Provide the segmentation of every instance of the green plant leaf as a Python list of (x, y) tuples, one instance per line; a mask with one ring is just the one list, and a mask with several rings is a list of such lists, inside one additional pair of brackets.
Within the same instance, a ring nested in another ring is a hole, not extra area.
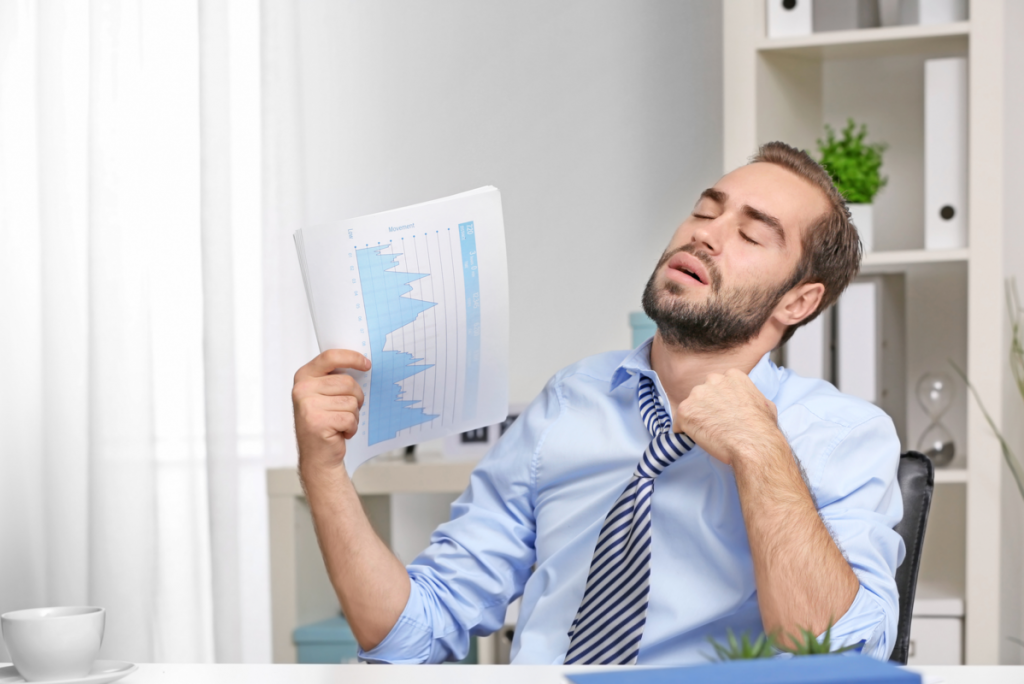
[(831, 620), (820, 642), (814, 633), (804, 628), (800, 628), (800, 637), (789, 634), (789, 639), (793, 642), (792, 646), (780, 645), (779, 650), (791, 653), (795, 656), (830, 654), (838, 654), (856, 649), (859, 644), (852, 644), (832, 649), (831, 632), (833, 624)]
[(1020, 395), (1024, 400), (1024, 346), (1021, 339), (1021, 328), (1024, 323), (1024, 310), (1021, 306), (1015, 279), (1011, 278), (1006, 280), (1006, 297), (1008, 312), (1011, 323), (1011, 339), (1010, 362), (1012, 372)]
[(864, 123), (858, 128), (851, 117), (841, 132), (841, 138), (837, 138), (835, 130), (829, 125), (825, 125), (825, 139), (817, 138), (817, 145), (821, 155), (820, 162), (830, 175), (837, 189), (849, 203), (871, 203), (877, 192), (887, 184), (888, 178), (880, 175), (883, 152), (889, 147), (884, 143), (866, 144), (867, 128)]
[(754, 659), (774, 657), (777, 651), (774, 641), (771, 637), (761, 634), (755, 641), (751, 642), (749, 634), (744, 631), (738, 640), (732, 630), (727, 628), (727, 645), (720, 644), (709, 635), (707, 639), (714, 649), (717, 657), (708, 659), (723, 661)]
[(762, 634), (751, 643), (749, 633), (743, 632), (738, 640), (730, 628), (726, 630), (726, 645), (721, 644), (708, 635), (707, 639), (715, 651), (715, 657), (706, 656), (709, 660), (726, 661), (775, 657), (780, 652), (787, 652), (796, 656), (843, 653), (857, 648), (859, 644), (848, 645), (833, 649), (831, 635), (832, 623), (830, 622), (820, 642), (815, 634), (809, 630), (800, 627), (800, 637), (790, 636), (793, 646), (780, 646), (773, 635)]

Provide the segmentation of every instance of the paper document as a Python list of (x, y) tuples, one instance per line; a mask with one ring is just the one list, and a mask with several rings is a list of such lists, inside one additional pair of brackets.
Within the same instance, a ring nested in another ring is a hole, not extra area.
[(490, 186), (453, 196), (378, 214), (296, 231), (294, 237), (320, 351), (333, 348), (354, 349), (371, 359), (372, 366), (369, 372), (348, 371), (359, 383), (365, 395), (356, 436), (348, 442), (345, 460), (349, 474), (371, 456), (390, 450), (504, 421), (508, 410), (508, 282), (500, 191)]

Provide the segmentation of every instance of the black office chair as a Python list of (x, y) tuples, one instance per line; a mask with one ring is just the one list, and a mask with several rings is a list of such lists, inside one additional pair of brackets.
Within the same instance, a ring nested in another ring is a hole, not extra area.
[(906, 554), (904, 561), (897, 570), (896, 581), (899, 597), (899, 612), (897, 638), (890, 660), (906, 665), (909, 653), (911, 620), (925, 532), (934, 486), (934, 468), (929, 458), (917, 452), (911, 451), (901, 455), (898, 471), (898, 480), (902, 495), (904, 512), (902, 520), (895, 528), (905, 542)]

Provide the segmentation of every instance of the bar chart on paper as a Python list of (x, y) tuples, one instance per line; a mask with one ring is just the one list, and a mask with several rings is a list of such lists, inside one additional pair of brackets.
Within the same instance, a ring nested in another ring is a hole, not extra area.
[(348, 442), (346, 460), (350, 471), (368, 457), (388, 450), (499, 422), (507, 412), (507, 279), (499, 194), (491, 187), (442, 200), (346, 222), (336, 227), (297, 231), (296, 241), (320, 349), (338, 347), (358, 350), (372, 361), (368, 373), (349, 372), (359, 381), (365, 395), (357, 436)]

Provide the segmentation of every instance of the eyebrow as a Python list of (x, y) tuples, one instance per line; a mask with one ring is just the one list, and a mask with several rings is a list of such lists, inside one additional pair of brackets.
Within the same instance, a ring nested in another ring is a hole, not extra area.
[[(780, 243), (784, 246), (786, 242), (785, 233), (780, 221), (775, 217), (762, 211), (748, 205), (744, 205), (742, 213), (751, 219), (762, 223), (771, 229)], [(701, 194), (701, 199), (706, 198), (719, 204), (724, 205), (728, 199), (727, 193), (714, 188), (707, 188)]]
[(701, 193), (700, 197), (701, 199), (706, 198), (720, 204), (724, 204), (728, 198), (728, 196), (725, 192), (712, 188), (707, 188)]

